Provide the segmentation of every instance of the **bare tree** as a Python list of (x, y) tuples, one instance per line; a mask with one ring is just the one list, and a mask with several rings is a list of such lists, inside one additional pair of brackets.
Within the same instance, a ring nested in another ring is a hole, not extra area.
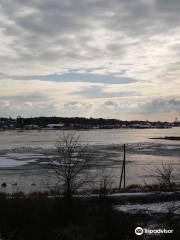
[(63, 193), (65, 197), (70, 200), (75, 192), (86, 184), (87, 184), (89, 179), (88, 176), (88, 172), (90, 164), (90, 153), (89, 148), (87, 145), (80, 143), (80, 135), (74, 132), (69, 132), (67, 133), (63, 132), (62, 136), (59, 137), (59, 139), (56, 144), (56, 148), (57, 156), (55, 160), (50, 160), (50, 164), (56, 172), (59, 179), (60, 186), (62, 187)]
[(173, 171), (173, 167), (171, 162), (167, 162), (169, 163), (162, 163), (161, 167), (155, 169), (154, 172), (155, 173), (154, 176), (156, 176), (160, 185), (166, 187), (171, 187), (172, 183)]

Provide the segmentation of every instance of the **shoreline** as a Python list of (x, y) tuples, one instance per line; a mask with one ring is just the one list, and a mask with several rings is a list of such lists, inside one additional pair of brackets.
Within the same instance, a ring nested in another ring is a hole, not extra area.
[(163, 137), (154, 137), (149, 139), (154, 139), (167, 140), (176, 141), (180, 141), (180, 136), (174, 137), (176, 136), (167, 136)]

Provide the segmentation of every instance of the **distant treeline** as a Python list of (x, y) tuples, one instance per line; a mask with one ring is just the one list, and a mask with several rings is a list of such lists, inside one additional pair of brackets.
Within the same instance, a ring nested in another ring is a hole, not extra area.
[[(87, 125), (114, 125), (133, 124), (144, 124), (147, 122), (145, 121), (125, 121), (114, 119), (95, 118), (90, 118), (74, 117), (70, 118), (64, 117), (36, 117), (32, 118), (23, 118), (24, 123), (26, 124), (30, 124), (45, 125), (52, 123), (54, 124), (63, 123), (66, 125), (74, 124)], [(158, 123), (159, 124), (161, 122), (154, 122), (154, 124)]]
[[(63, 123), (65, 127), (66, 126), (69, 127), (73, 125), (85, 126), (118, 126), (116, 127), (125, 126), (130, 126), (138, 124), (140, 125), (144, 125), (148, 123), (154, 126), (166, 125), (170, 125), (170, 123), (157, 121), (158, 122), (142, 121), (135, 120), (133, 121), (124, 121), (116, 119), (93, 118), (73, 117), (54, 117), (56, 116), (48, 117), (38, 117), (24, 118), (19, 116), (15, 119), (11, 118), (0, 118), (0, 124), (1, 126), (5, 124), (6, 125), (11, 124), (24, 126), (27, 125), (37, 125), (43, 127), (47, 126), (49, 124), (56, 124)], [(180, 126), (180, 123), (176, 123), (179, 124)]]
[(61, 122), (62, 123), (68, 126), (69, 125), (73, 124), (88, 125), (113, 125), (120, 124), (122, 121), (114, 119), (109, 119), (97, 118), (99, 119), (93, 118), (87, 118), (75, 117), (71, 118), (63, 117), (36, 117), (32, 118), (27, 118), (23, 119), (24, 123), (27, 124), (48, 125), (46, 124), (57, 124)]

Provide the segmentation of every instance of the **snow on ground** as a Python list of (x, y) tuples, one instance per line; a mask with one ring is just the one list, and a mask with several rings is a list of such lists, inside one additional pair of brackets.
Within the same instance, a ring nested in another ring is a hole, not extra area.
[(110, 196), (114, 197), (118, 196), (116, 197), (120, 196), (118, 197), (127, 196), (129, 197), (134, 196), (144, 196), (156, 194), (156, 195), (158, 194), (162, 194), (160, 195), (164, 194), (168, 195), (175, 194), (172, 192), (162, 192), (152, 191), (150, 192), (135, 192), (121, 193), (116, 193), (110, 194)]
[(166, 145), (168, 146), (163, 146), (164, 149), (171, 150), (180, 150), (179, 146), (175, 145), (174, 146), (172, 145), (173, 146), (169, 145), (170, 146)]
[(44, 155), (42, 154), (28, 153), (8, 153), (4, 155), (8, 158), (10, 158), (19, 160), (23, 159), (21, 160), (26, 160), (27, 158), (27, 160), (31, 158), (39, 158), (37, 159), (42, 158), (44, 158)]
[(20, 161), (12, 159), (2, 156), (0, 158), (0, 168), (14, 167), (18, 167), (29, 163), (34, 163), (37, 159), (22, 161), (22, 160)]
[(155, 203), (141, 204), (133, 204), (121, 205), (116, 205), (115, 208), (116, 210), (126, 212), (133, 214), (140, 212), (151, 213), (165, 213), (172, 212), (175, 214), (180, 214), (180, 201), (170, 201), (168, 202)]
[[(40, 159), (49, 159), (55, 157), (50, 155), (47, 156), (43, 154), (31, 153), (5, 153), (7, 154), (0, 155), (0, 168), (13, 167), (18, 167), (26, 164), (33, 163), (34, 163)], [(44, 162), (44, 164), (46, 163), (48, 162)]]
[(130, 193), (115, 193), (110, 195), (110, 196), (114, 197), (112, 196), (117, 197), (120, 196), (118, 197), (125, 196), (141, 196), (148, 195), (152, 195), (152, 192), (134, 192)]
[(0, 168), (15, 167), (17, 167), (31, 163), (33, 163), (37, 161), (38, 159), (43, 158), (44, 158), (44, 156), (43, 154), (25, 153), (8, 153), (4, 155), (0, 155)]
[(149, 149), (151, 148), (147, 149), (146, 148), (144, 149), (136, 149), (139, 151), (144, 152), (148, 151), (146, 152), (152, 152), (156, 150), (152, 149)]

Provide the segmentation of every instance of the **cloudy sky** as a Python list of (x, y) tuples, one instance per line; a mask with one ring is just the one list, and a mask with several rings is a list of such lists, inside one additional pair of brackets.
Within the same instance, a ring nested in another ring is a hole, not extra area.
[(99, 117), (124, 119), (165, 120), (173, 121), (175, 117), (180, 115), (180, 0), (174, 0), (50, 0), (0, 0), (0, 116), (32, 116), (43, 115)]

